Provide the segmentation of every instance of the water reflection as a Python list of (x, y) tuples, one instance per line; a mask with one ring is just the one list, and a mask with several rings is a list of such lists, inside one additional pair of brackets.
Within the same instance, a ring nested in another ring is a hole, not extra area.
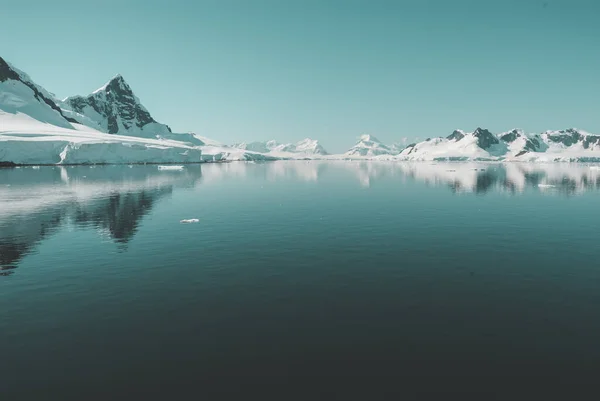
[(410, 180), (423, 182), (432, 186), (447, 186), (452, 192), (482, 194), (494, 191), (506, 192), (517, 194), (530, 190), (546, 194), (556, 194), (573, 195), (600, 188), (600, 166), (593, 164), (578, 164), (556, 163), (551, 164), (533, 163), (428, 163), (424, 162), (408, 163), (396, 162), (320, 161), (280, 161), (268, 163), (253, 170), (242, 164), (233, 169), (218, 168), (218, 173), (210, 175), (213, 181), (217, 176), (219, 180), (230, 176), (260, 178), (265, 177), (268, 181), (292, 180), (317, 182), (323, 178), (341, 171), (349, 172), (354, 175), (361, 186), (368, 188), (383, 180)]
[(302, 180), (316, 181), (334, 170), (344, 170), (352, 173), (363, 187), (368, 188), (383, 180), (410, 180), (423, 182), (432, 186), (445, 186), (455, 193), (464, 193), (485, 194), (492, 191), (519, 194), (529, 190), (551, 195), (552, 194), (574, 195), (600, 188), (600, 166), (596, 165), (557, 163), (553, 164), (513, 163), (403, 163), (396, 162), (314, 161), (306, 162), (281, 161), (270, 163), (267, 177), (294, 178)]
[(443, 164), (403, 164), (397, 165), (403, 172), (414, 179), (437, 185), (446, 185), (454, 192), (471, 192), (477, 194), (485, 194), (491, 191), (506, 192), (514, 194), (519, 194), (528, 190), (548, 194), (554, 194), (573, 195), (600, 188), (600, 169), (594, 165), (546, 164), (520, 163), (492, 164), (479, 163)]
[(157, 166), (149, 167), (106, 166), (102, 167), (48, 167), (35, 170), (28, 168), (4, 170), (0, 171), (0, 275), (9, 275), (21, 259), (41, 241), (65, 224), (71, 223), (78, 227), (91, 227), (103, 231), (118, 244), (126, 244), (135, 234), (141, 220), (160, 199), (170, 195), (175, 187), (193, 187), (201, 178), (200, 166), (190, 166), (182, 171), (158, 171)]
[(225, 192), (233, 180), (241, 180), (259, 189), (266, 181), (276, 186), (280, 181), (316, 183), (324, 182), (333, 187), (344, 176), (366, 188), (382, 185), (400, 185), (407, 181), (417, 181), (429, 186), (446, 187), (453, 193), (483, 195), (493, 192), (503, 192), (517, 195), (528, 191), (544, 195), (572, 196), (600, 188), (600, 167), (596, 165), (573, 164), (481, 163), (423, 163), (324, 161), (280, 161), (267, 163), (234, 163), (199, 166), (187, 166), (181, 171), (161, 171), (155, 166), (53, 167), (10, 169), (0, 170), (0, 275), (9, 275), (25, 255), (32, 251), (36, 245), (64, 225), (69, 224), (77, 228), (93, 228), (103, 233), (122, 248), (135, 236), (141, 221), (156, 205), (160, 200), (170, 196), (177, 189), (224, 184)]

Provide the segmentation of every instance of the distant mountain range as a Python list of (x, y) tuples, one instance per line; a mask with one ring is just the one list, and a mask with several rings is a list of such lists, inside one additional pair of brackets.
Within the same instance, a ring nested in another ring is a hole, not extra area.
[(344, 154), (330, 155), (317, 140), (308, 138), (295, 143), (282, 143), (275, 141), (241, 143), (229, 146), (193, 133), (174, 133), (168, 125), (157, 122), (142, 104), (123, 77), (119, 74), (88, 96), (73, 96), (60, 100), (36, 83), (26, 74), (0, 58), (0, 164), (70, 164), (93, 163), (174, 163), (245, 160), (310, 159), (349, 159), (423, 161), (429, 160), (450, 161), (600, 161), (600, 137), (575, 128), (532, 134), (516, 129), (498, 134), (479, 128), (472, 132), (456, 130), (446, 137), (439, 137), (408, 145), (385, 145), (372, 135), (364, 135)]
[[(275, 140), (271, 140), (264, 142), (259, 142), (241, 143), (233, 145), (235, 148), (247, 150), (260, 153), (289, 153), (307, 156), (314, 155), (318, 155), (325, 156), (329, 154), (317, 140), (306, 138), (294, 144), (284, 144), (280, 143)], [(283, 155), (284, 158), (287, 155)]]
[(527, 134), (520, 129), (516, 129), (498, 134), (494, 134), (484, 128), (478, 128), (470, 133), (457, 130), (445, 138), (435, 138), (409, 145), (395, 157), (402, 160), (416, 161), (421, 160), (441, 160), (454, 161), (477, 160), (532, 161), (600, 161), (600, 137), (574, 128), (558, 131), (549, 131), (539, 134)]

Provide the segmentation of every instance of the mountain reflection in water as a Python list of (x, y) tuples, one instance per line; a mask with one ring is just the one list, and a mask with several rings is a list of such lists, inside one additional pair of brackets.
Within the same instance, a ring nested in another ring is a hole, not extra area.
[(8, 275), (15, 268), (22, 257), (32, 250), (34, 246), (65, 224), (70, 223), (80, 228), (89, 227), (103, 231), (118, 244), (127, 244), (136, 233), (140, 221), (153, 207), (159, 199), (171, 195), (174, 187), (193, 187), (201, 177), (200, 166), (191, 166), (183, 172), (159, 172), (155, 167), (106, 166), (102, 167), (50, 167), (37, 170), (27, 168), (0, 170), (0, 275)]
[(53, 167), (6, 169), (0, 170), (0, 275), (9, 275), (25, 255), (33, 251), (36, 245), (65, 225), (70, 224), (77, 228), (93, 228), (105, 234), (122, 248), (136, 235), (141, 220), (150, 212), (161, 199), (171, 196), (176, 190), (204, 186), (210, 191), (211, 185), (233, 179), (243, 179), (258, 187), (265, 182), (303, 182), (315, 184), (330, 174), (352, 174), (362, 187), (368, 188), (377, 185), (400, 185), (407, 180), (422, 182), (429, 186), (446, 187), (452, 192), (481, 195), (493, 192), (503, 192), (516, 195), (531, 191), (544, 195), (572, 196), (600, 188), (600, 168), (594, 165), (575, 164), (481, 163), (418, 163), (333, 161), (280, 161), (267, 163), (233, 163), (198, 166), (190, 165), (179, 171), (159, 171), (156, 166)]

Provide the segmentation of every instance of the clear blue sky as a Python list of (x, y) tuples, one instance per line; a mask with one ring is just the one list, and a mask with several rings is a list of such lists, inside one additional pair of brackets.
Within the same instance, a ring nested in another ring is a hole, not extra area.
[(329, 150), (340, 151), (352, 145), (358, 134), (371, 133), (388, 143), (446, 135), (456, 128), (471, 130), (482, 125), (497, 133), (517, 126), (533, 132), (576, 126), (600, 134), (600, 0), (439, 0), (389, 1), (367, 0), (269, 0), (163, 1), (113, 0), (95, 1), (1, 0), (0, 54), (59, 97), (91, 92), (117, 73), (121, 73), (157, 120), (169, 124), (175, 131), (192, 131), (227, 142), (272, 139), (291, 141), (309, 137), (318, 138)]

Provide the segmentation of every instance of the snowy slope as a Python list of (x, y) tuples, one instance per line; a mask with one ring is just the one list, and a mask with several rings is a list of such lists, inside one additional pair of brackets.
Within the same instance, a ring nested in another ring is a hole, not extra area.
[(393, 155), (394, 151), (389, 147), (381, 143), (378, 139), (371, 135), (365, 134), (367, 135), (361, 135), (359, 139), (355, 145), (347, 151), (344, 155), (352, 157), (353, 156), (370, 157), (382, 155)]
[(231, 161), (271, 161), (276, 160), (279, 158), (268, 154), (249, 151), (242, 149), (231, 147), (220, 145), (222, 146), (211, 146), (207, 145), (200, 147), (202, 150), (202, 160), (208, 162)]
[(201, 146), (206, 143), (192, 133), (173, 133), (169, 127), (156, 121), (142, 104), (129, 85), (121, 75), (117, 75), (104, 85), (87, 96), (73, 96), (65, 99), (60, 103), (64, 113), (81, 124), (109, 134), (115, 134), (154, 139), (164, 139), (180, 141), (196, 146)]
[(442, 160), (451, 161), (482, 160), (532, 161), (600, 161), (600, 136), (594, 135), (575, 129), (569, 129), (561, 131), (548, 131), (542, 134), (526, 134), (522, 130), (516, 129), (496, 135), (485, 129), (479, 128), (472, 133), (456, 130), (446, 138), (436, 138), (410, 145), (393, 159), (411, 161), (425, 161)]
[(7, 161), (19, 164), (38, 164), (139, 163), (202, 162), (202, 153), (201, 148), (194, 148), (177, 141), (154, 140), (106, 134), (78, 124), (72, 124), (72, 128), (65, 128), (38, 121), (30, 116), (19, 112), (14, 114), (0, 111), (0, 161)]
[(507, 153), (507, 157), (514, 157), (516, 158), (524, 155), (530, 152), (542, 152), (546, 150), (547, 146), (541, 139), (539, 135), (529, 135), (520, 129), (514, 129), (510, 131), (502, 133), (498, 136), (500, 140), (506, 143), (508, 148)]
[(585, 131), (574, 128), (557, 131), (547, 131), (539, 135), (543, 143), (545, 148), (543, 153), (527, 154), (529, 160), (546, 161), (600, 161), (600, 136), (589, 133)]
[(148, 111), (134, 94), (131, 88), (120, 74), (118, 75), (88, 96), (74, 96), (64, 99), (63, 107), (88, 118), (79, 122), (85, 125), (89, 124), (92, 128), (108, 133), (153, 138), (160, 135), (172, 133), (169, 127), (154, 120)]
[(0, 58), (0, 162), (10, 162), (20, 164), (86, 164), (109, 163), (176, 163), (236, 160), (273, 160), (274, 157), (227, 147), (216, 141), (190, 133), (172, 133), (169, 127), (154, 120), (121, 76), (116, 77), (87, 97), (76, 96), (59, 101), (51, 94), (35, 83), (29, 77)]
[(317, 140), (306, 138), (294, 144), (295, 148), (294, 152), (297, 153), (309, 154), (318, 155), (328, 155), (328, 153), (322, 145)]
[(465, 133), (464, 131), (456, 130), (446, 138), (434, 138), (415, 144), (411, 144), (399, 154), (398, 159), (407, 160), (493, 160), (507, 152), (507, 146), (505, 142), (501, 141), (489, 131), (481, 128), (479, 128), (471, 133)]
[(65, 128), (73, 128), (71, 123), (77, 122), (64, 115), (54, 100), (52, 95), (39, 86), (34, 83), (29, 76), (12, 66), (0, 57), (0, 110), (6, 113), (14, 114), (21, 113), (31, 116), (38, 121)]
[(307, 138), (295, 143), (280, 143), (276, 141), (241, 143), (231, 147), (194, 133), (174, 133), (167, 125), (157, 122), (142, 104), (124, 78), (118, 75), (88, 96), (73, 96), (60, 101), (24, 73), (0, 58), (0, 161), (26, 164), (73, 163), (149, 163), (219, 161), (241, 160), (246, 161), (260, 161), (280, 159), (374, 160), (417, 161), (581, 161), (585, 162), (600, 161), (600, 136), (573, 128), (559, 131), (549, 131), (539, 134), (528, 134), (516, 128), (496, 135), (481, 127), (472, 132), (456, 130), (446, 137), (435, 138), (406, 146), (396, 144), (388, 147), (372, 135), (362, 135), (354, 146), (343, 154), (331, 155), (315, 140)]
[(0, 162), (10, 162), (22, 164), (115, 163), (184, 162), (201, 162), (201, 149), (189, 146), (184, 143), (170, 140), (153, 140), (105, 134), (89, 126), (80, 124), (73, 117), (76, 113), (67, 113), (58, 106), (56, 99), (47, 91), (33, 82), (29, 76), (0, 58)]
[[(268, 153), (274, 156), (285, 158), (293, 158), (299, 156), (303, 159), (312, 155), (328, 155), (328, 153), (321, 144), (317, 140), (306, 138), (294, 144), (289, 143), (285, 145), (274, 140), (270, 140), (265, 142), (259, 142), (241, 143), (233, 145), (233, 147), (259, 153)], [(300, 154), (296, 156), (293, 154)]]
[(268, 153), (272, 151), (276, 148), (282, 146), (278, 142), (274, 140), (262, 142), (261, 141), (249, 142), (248, 143), (244, 142), (235, 144), (232, 146), (235, 148), (246, 150), (259, 153)]

